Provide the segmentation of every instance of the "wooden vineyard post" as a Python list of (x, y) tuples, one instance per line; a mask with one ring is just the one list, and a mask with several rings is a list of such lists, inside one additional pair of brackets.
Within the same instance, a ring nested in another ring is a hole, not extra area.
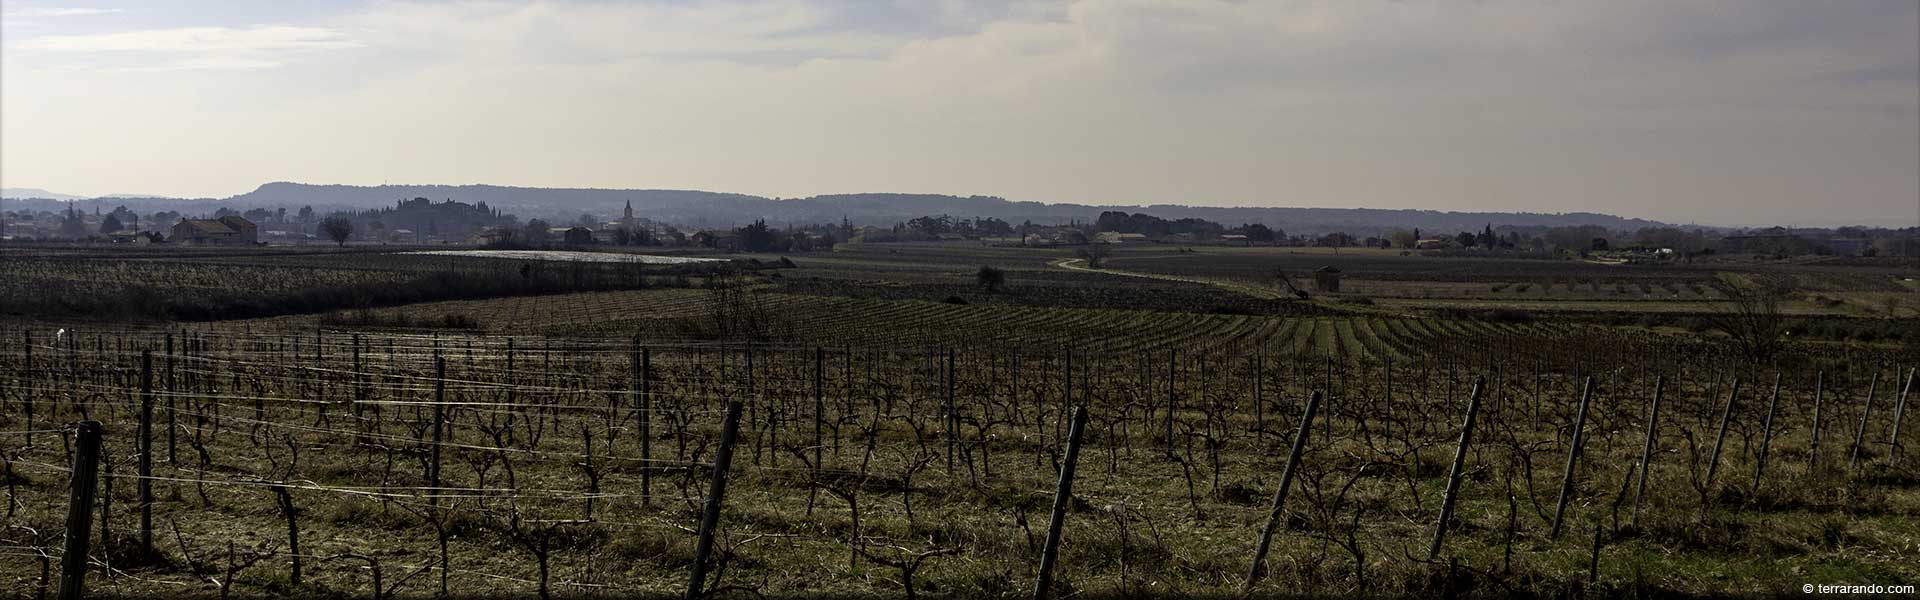
[(1329, 416), (1324, 420), (1322, 429), (1323, 439), (1326, 443), (1331, 444), (1333, 432), (1333, 418), (1337, 416), (1339, 403), (1345, 399), (1335, 392), (1333, 376), (1333, 359), (1330, 352), (1325, 359), (1324, 379)]
[(1591, 376), (1587, 376), (1583, 383), (1583, 389), (1577, 413), (1565, 470), (1564, 470), (1554, 519), (1549, 536), (1549, 540), (1556, 540), (1563, 529), (1565, 511), (1573, 491), (1574, 479), (1584, 440), (1584, 423), (1590, 406), (1593, 380)]
[(352, 414), (357, 418), (355, 427), (361, 434), (356, 436), (356, 444), (361, 447), (366, 448), (373, 446), (373, 440), (366, 434), (369, 429), (375, 429), (365, 420), (361, 418), (366, 410), (364, 405), (369, 399), (369, 389), (370, 381), (364, 370), (364, 365), (362, 360), (363, 342), (360, 334), (355, 334), (353, 338), (353, 382), (354, 388)]
[(1264, 348), (1261, 348), (1256, 356), (1251, 360), (1253, 367), (1253, 374), (1251, 384), (1253, 405), (1255, 421), (1254, 431), (1256, 440), (1255, 448), (1264, 448), (1264, 413), (1262, 399), (1262, 383), (1264, 368)]
[(33, 432), (35, 428), (34, 405), (34, 394), (33, 339), (31, 330), (23, 331), (24, 357), (23, 395), (25, 416), (28, 433), (24, 436), (27, 446), (33, 446)]
[(1165, 448), (1166, 456), (1170, 458), (1175, 457), (1174, 413), (1177, 409), (1175, 386), (1177, 365), (1176, 363), (1177, 351), (1169, 348), (1168, 355), (1167, 389), (1165, 424)]
[(744, 363), (746, 384), (745, 391), (746, 397), (751, 403), (745, 408), (749, 411), (746, 415), (750, 431), (755, 438), (751, 443), (753, 450), (754, 465), (759, 466), (761, 462), (762, 451), (764, 447), (764, 432), (758, 427), (761, 404), (755, 383), (755, 357), (752, 344), (750, 341), (744, 350)]
[(1773, 432), (1773, 420), (1776, 414), (1781, 384), (1781, 374), (1777, 372), (1776, 378), (1763, 425), (1761, 444), (1756, 457), (1757, 463), (1754, 484), (1757, 488), (1763, 480)]
[(1384, 391), (1384, 410), (1385, 414), (1382, 420), (1382, 427), (1383, 437), (1391, 437), (1392, 425), (1394, 420), (1393, 407), (1393, 360), (1391, 354), (1385, 358), (1384, 369), (1385, 386)]
[[(327, 400), (328, 379), (323, 376), (312, 377), (318, 380), (315, 398), (322, 401), (314, 404), (320, 422), (329, 424), (330, 429), (329, 406)], [(322, 328), (316, 327), (314, 334), (314, 360), (313, 365), (321, 374), (329, 371), (325, 362), (324, 348), (325, 348), (324, 332)]]
[(1259, 539), (1243, 586), (1244, 590), (1250, 590), (1262, 575), (1264, 560), (1269, 550), (1272, 537), (1282, 521), (1284, 503), (1305, 445), (1312, 432), (1311, 426), (1316, 411), (1321, 401), (1321, 391), (1314, 391), (1310, 397), (1298, 430), (1292, 444), (1279, 486), (1275, 493), (1268, 518)]
[(427, 475), (431, 506), (437, 506), (440, 493), (441, 467), (445, 398), (445, 368), (444, 359), (436, 352), (434, 357), (435, 371), (435, 394), (432, 413), (432, 435), (430, 451), (430, 461)]
[(1056, 562), (1067, 508), (1071, 502), (1073, 478), (1081, 441), (1088, 418), (1087, 410), (1084, 405), (1075, 408), (1068, 435), (1066, 454), (1060, 472), (1045, 543), (1043, 549), (1033, 595), (1034, 600), (1045, 600), (1052, 585), (1052, 568)]
[[(79, 388), (79, 375), (77, 345), (78, 332), (66, 337), (68, 342), (66, 378), (69, 388)], [(86, 405), (82, 404), (71, 408), (78, 408), (84, 420), (86, 413)], [(78, 397), (70, 397), (69, 402), (78, 401)], [(58, 337), (56, 337), (54, 347), (58, 348)]]
[(1876, 395), (1879, 371), (1876, 369), (1869, 388), (1869, 392), (1851, 448), (1847, 467), (1849, 471), (1854, 469), (1858, 461), (1865, 438), (1864, 438), (1872, 405)]
[[(651, 477), (654, 466), (651, 461), (651, 420), (652, 406), (650, 390), (650, 348), (641, 347), (635, 359), (634, 367), (635, 371), (634, 376), (638, 383), (635, 401), (640, 430), (641, 456), (642, 506), (651, 506)], [(636, 346), (639, 338), (635, 336)]]
[(824, 351), (822, 347), (816, 346), (814, 365), (813, 384), (814, 405), (813, 466), (816, 472), (823, 468), (824, 424)]
[(1905, 404), (1912, 387), (1916, 374), (1914, 368), (1910, 368), (1898, 400), (1896, 404), (1889, 441), (1889, 465), (1896, 465), (1900, 454), (1899, 441), (1900, 432)]
[[(943, 403), (943, 425), (945, 444), (945, 459), (947, 472), (952, 473), (955, 465), (956, 441), (959, 420), (956, 412), (955, 395), (954, 350), (948, 347), (945, 357), (944, 373), (945, 393)], [(816, 439), (819, 432), (818, 420), (816, 420)], [(1069, 383), (1071, 378), (1069, 371)], [(816, 375), (816, 385), (818, 380)]]
[(702, 596), (715, 533), (721, 516), (727, 476), (732, 461), (738, 430), (738, 423), (743, 407), (741, 400), (733, 400), (729, 404), (710, 478), (710, 484), (698, 532), (698, 540), (687, 595), (688, 600), (696, 600)]
[(1820, 433), (1822, 424), (1822, 405), (1824, 389), (1824, 371), (1819, 371), (1816, 376), (1816, 389), (1813, 408), (1811, 437), (1809, 444), (1808, 469), (1809, 473), (1815, 472), (1818, 467)]
[(167, 397), (166, 403), (167, 421), (167, 460), (170, 465), (177, 463), (176, 423), (175, 419), (176, 407), (176, 360), (173, 334), (169, 333), (166, 337), (167, 369), (166, 377)]
[(1482, 393), (1483, 378), (1476, 378), (1470, 397), (1455, 456), (1453, 460), (1434, 536), (1429, 552), (1428, 560), (1435, 560), (1442, 549), (1448, 522), (1452, 517), (1453, 507), (1463, 473), (1464, 464), (1471, 441), (1471, 436)]
[[(765, 408), (760, 408), (760, 388), (755, 387), (755, 371), (753, 371), (753, 342), (747, 342), (747, 399), (754, 404), (747, 404), (747, 427), (754, 427), (763, 412), (766, 417), (766, 432), (753, 428), (753, 465), (760, 465), (760, 452), (769, 448), (781, 448), (779, 443), (769, 438), (774, 432), (774, 422), (779, 417), (773, 413), (780, 409), (778, 402), (768, 402)], [(772, 462), (776, 463), (780, 462), (780, 452), (773, 452)]]
[(1659, 413), (1663, 397), (1664, 385), (1664, 374), (1656, 378), (1654, 394), (1648, 418), (1646, 437), (1640, 462), (1632, 515), (1632, 522), (1637, 525), (1637, 521), (1642, 498), (1645, 492), (1650, 462), (1656, 441), (1656, 436)]
[(91, 522), (103, 430), (98, 421), (83, 421), (69, 426), (75, 431), (76, 445), (71, 468), (71, 482), (58, 596), (62, 600), (80, 600), (84, 598), (84, 580), (88, 562), (91, 533)]
[[(261, 425), (267, 425), (267, 400), (258, 396), (253, 396), (253, 435), (257, 436), (261, 430)], [(392, 340), (388, 340), (388, 354), (394, 354), (394, 348)], [(275, 362), (276, 371), (284, 372), (287, 368)], [(169, 373), (169, 379), (173, 378), (173, 373)]]
[(112, 544), (114, 539), (112, 529), (113, 522), (112, 513), (115, 481), (118, 477), (114, 471), (116, 464), (114, 455), (103, 451), (99, 476), (101, 491), (95, 496), (99, 499), (98, 514), (99, 531), (97, 537), (106, 548), (99, 559), (103, 573), (110, 575), (114, 572)]
[(138, 431), (139, 437), (137, 470), (139, 478), (137, 484), (137, 499), (140, 509), (140, 557), (152, 557), (152, 511), (153, 497), (152, 493), (153, 417), (153, 398), (151, 350), (143, 350), (141, 362), (141, 394)]
[(1740, 379), (1736, 376), (1732, 384), (1727, 402), (1722, 414), (1714, 447), (1710, 459), (1704, 484), (1704, 488), (1710, 490), (1712, 486), (1719, 467), (1720, 459), (1731, 416), (1735, 406), (1740, 389)]
[(361, 403), (365, 401), (365, 389), (362, 372), (361, 347), (361, 334), (355, 333), (352, 337), (352, 362), (354, 391), (351, 397), (351, 414), (358, 418), (361, 414)]
[(629, 398), (632, 406), (631, 410), (637, 423), (644, 419), (643, 401), (641, 389), (643, 377), (640, 356), (641, 351), (640, 338), (636, 334), (630, 341), (628, 354), (630, 375)]
[(1072, 400), (1073, 372), (1072, 362), (1073, 354), (1070, 348), (1063, 353), (1062, 376), (1063, 374), (1061, 400), (1058, 411), (1054, 411), (1055, 416), (1054, 437), (1056, 445), (1060, 439), (1064, 439), (1069, 420), (1068, 409), (1074, 405)]
[[(844, 360), (842, 376), (843, 388), (840, 395), (842, 406), (842, 418), (853, 415), (855, 410), (853, 405), (854, 397), (853, 379), (855, 367), (854, 354), (849, 344), (843, 347)], [(833, 429), (834, 437), (833, 448), (837, 459), (842, 453), (842, 439), (841, 422), (837, 422)], [(1017, 366), (1017, 353), (1014, 361)]]
[[(514, 338), (509, 337), (506, 341), (506, 358), (505, 371), (503, 375), (506, 385), (505, 397), (508, 410), (525, 416), (526, 410), (518, 404), (515, 368), (516, 350)], [(513, 429), (509, 426), (507, 436), (509, 443), (513, 438)], [(389, 360), (391, 360), (391, 341), (389, 337)]]
[(1534, 421), (1538, 421), (1540, 417), (1539, 412), (1542, 401), (1542, 392), (1543, 388), (1542, 375), (1542, 363), (1545, 359), (1536, 359), (1533, 370), (1533, 390), (1531, 408), (1531, 417)]

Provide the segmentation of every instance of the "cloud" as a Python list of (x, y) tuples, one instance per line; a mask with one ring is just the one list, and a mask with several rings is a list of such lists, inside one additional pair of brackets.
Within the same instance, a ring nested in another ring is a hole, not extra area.
[(309, 51), (360, 47), (362, 44), (343, 32), (327, 28), (280, 25), (260, 25), (244, 28), (210, 27), (191, 27), (87, 34), (42, 36), (19, 42), (18, 47), (28, 50), (52, 52), (137, 52), (209, 54), (218, 53)]
[(359, 48), (365, 45), (347, 33), (333, 28), (284, 25), (257, 25), (249, 27), (191, 27), (45, 36), (35, 37), (18, 42), (13, 47), (25, 53), (66, 57), (56, 68), (69, 71), (89, 69), (140, 72), (219, 70), (257, 70), (285, 66), (294, 55)]
[[(266, 16), (279, 25), (151, 30), (8, 40), (8, 148), (6, 165), (14, 171), (77, 169), (84, 155), (121, 138), (79, 136), (53, 125), (70, 113), (113, 134), (165, 122), (121, 161), (154, 160), (149, 174), (197, 194), (227, 193), (275, 178), (374, 183), (386, 178), (550, 185), (697, 187), (785, 196), (880, 189), (999, 194), (1022, 199), (1544, 210), (1607, 210), (1680, 220), (1807, 212), (1808, 197), (1856, 214), (1908, 213), (1920, 188), (1920, 39), (1920, 5), (1911, 0), (1617, 0), (1605, 2), (1476, 1), (1472, 2), (1095, 0), (1027, 2), (769, 0), (765, 2), (380, 2), (306, 18)], [(85, 112), (90, 90), (136, 82), (142, 103), (109, 102)], [(155, 187), (127, 170), (104, 176), (125, 181), (43, 178), (45, 185)], [(58, 72), (71, 64), (151, 74)], [(169, 143), (197, 144), (195, 153), (162, 151)]]
[(133, 66), (117, 69), (126, 72), (210, 71), (258, 70), (275, 68), (285, 66), (284, 62), (272, 60), (235, 57), (202, 57), (176, 60), (141, 66)]
[(498, 64), (602, 64), (638, 59), (721, 61), (788, 66), (819, 57), (878, 57), (914, 39), (909, 32), (879, 28), (851, 29), (837, 24), (841, 13), (817, 2), (780, 1), (772, 2), (664, 3), (597, 3), (541, 2), (522, 4), (472, 3), (392, 3), (342, 19), (380, 50), (471, 63)]
[(8, 9), (0, 13), (0, 17), (11, 18), (50, 18), (84, 16), (121, 13), (126, 11), (122, 9), (110, 8), (54, 7), (22, 7)]

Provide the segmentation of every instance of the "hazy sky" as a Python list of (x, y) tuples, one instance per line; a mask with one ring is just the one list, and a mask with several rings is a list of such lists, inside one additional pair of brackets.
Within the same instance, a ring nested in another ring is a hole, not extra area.
[(1603, 212), (1715, 224), (1871, 222), (1920, 225), (1920, 3), (1913, 0), (1630, 0), (1223, 2), (1148, 0), (1053, 2), (276, 2), (0, 0), (0, 184), (79, 194), (139, 193), (226, 197), (274, 180), (346, 184), (425, 183), (708, 189), (785, 197), (863, 191), (987, 194), (1037, 201)]

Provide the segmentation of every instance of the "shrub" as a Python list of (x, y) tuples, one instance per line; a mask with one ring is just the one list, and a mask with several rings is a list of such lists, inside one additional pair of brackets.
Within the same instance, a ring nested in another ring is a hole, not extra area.
[(976, 273), (976, 285), (991, 292), (1004, 291), (1006, 284), (1006, 275), (1003, 270), (990, 266), (982, 265)]

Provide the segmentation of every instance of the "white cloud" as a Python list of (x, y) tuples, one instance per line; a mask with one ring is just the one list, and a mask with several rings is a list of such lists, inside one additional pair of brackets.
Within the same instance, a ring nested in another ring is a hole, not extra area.
[(7, 9), (0, 13), (0, 17), (11, 18), (50, 18), (84, 16), (107, 14), (122, 13), (124, 9), (111, 8), (55, 7), (21, 7)]
[(829, 29), (832, 12), (812, 2), (785, 1), (760, 3), (739, 2), (678, 4), (536, 2), (527, 4), (468, 3), (434, 4), (421, 3), (391, 4), (345, 18), (344, 23), (365, 37), (369, 44), (384, 50), (429, 55), (466, 63), (587, 64), (644, 58), (786, 64), (824, 56), (879, 56), (911, 40), (900, 32)]
[(345, 33), (333, 29), (282, 25), (260, 25), (246, 28), (194, 27), (87, 34), (41, 36), (20, 42), (17, 47), (28, 50), (54, 52), (139, 52), (207, 54), (241, 52), (276, 52), (338, 49), (359, 47), (363, 45)]
[(124, 72), (210, 71), (255, 70), (275, 68), (285, 66), (283, 62), (273, 60), (235, 57), (216, 57), (187, 58), (140, 66), (131, 66), (117, 69)]
[(13, 44), (10, 49), (26, 55), (48, 57), (50, 68), (65, 71), (96, 70), (120, 72), (219, 71), (268, 69), (284, 66), (297, 55), (360, 48), (366, 45), (347, 33), (334, 28), (284, 25), (258, 25), (249, 27), (190, 27), (31, 37)]

